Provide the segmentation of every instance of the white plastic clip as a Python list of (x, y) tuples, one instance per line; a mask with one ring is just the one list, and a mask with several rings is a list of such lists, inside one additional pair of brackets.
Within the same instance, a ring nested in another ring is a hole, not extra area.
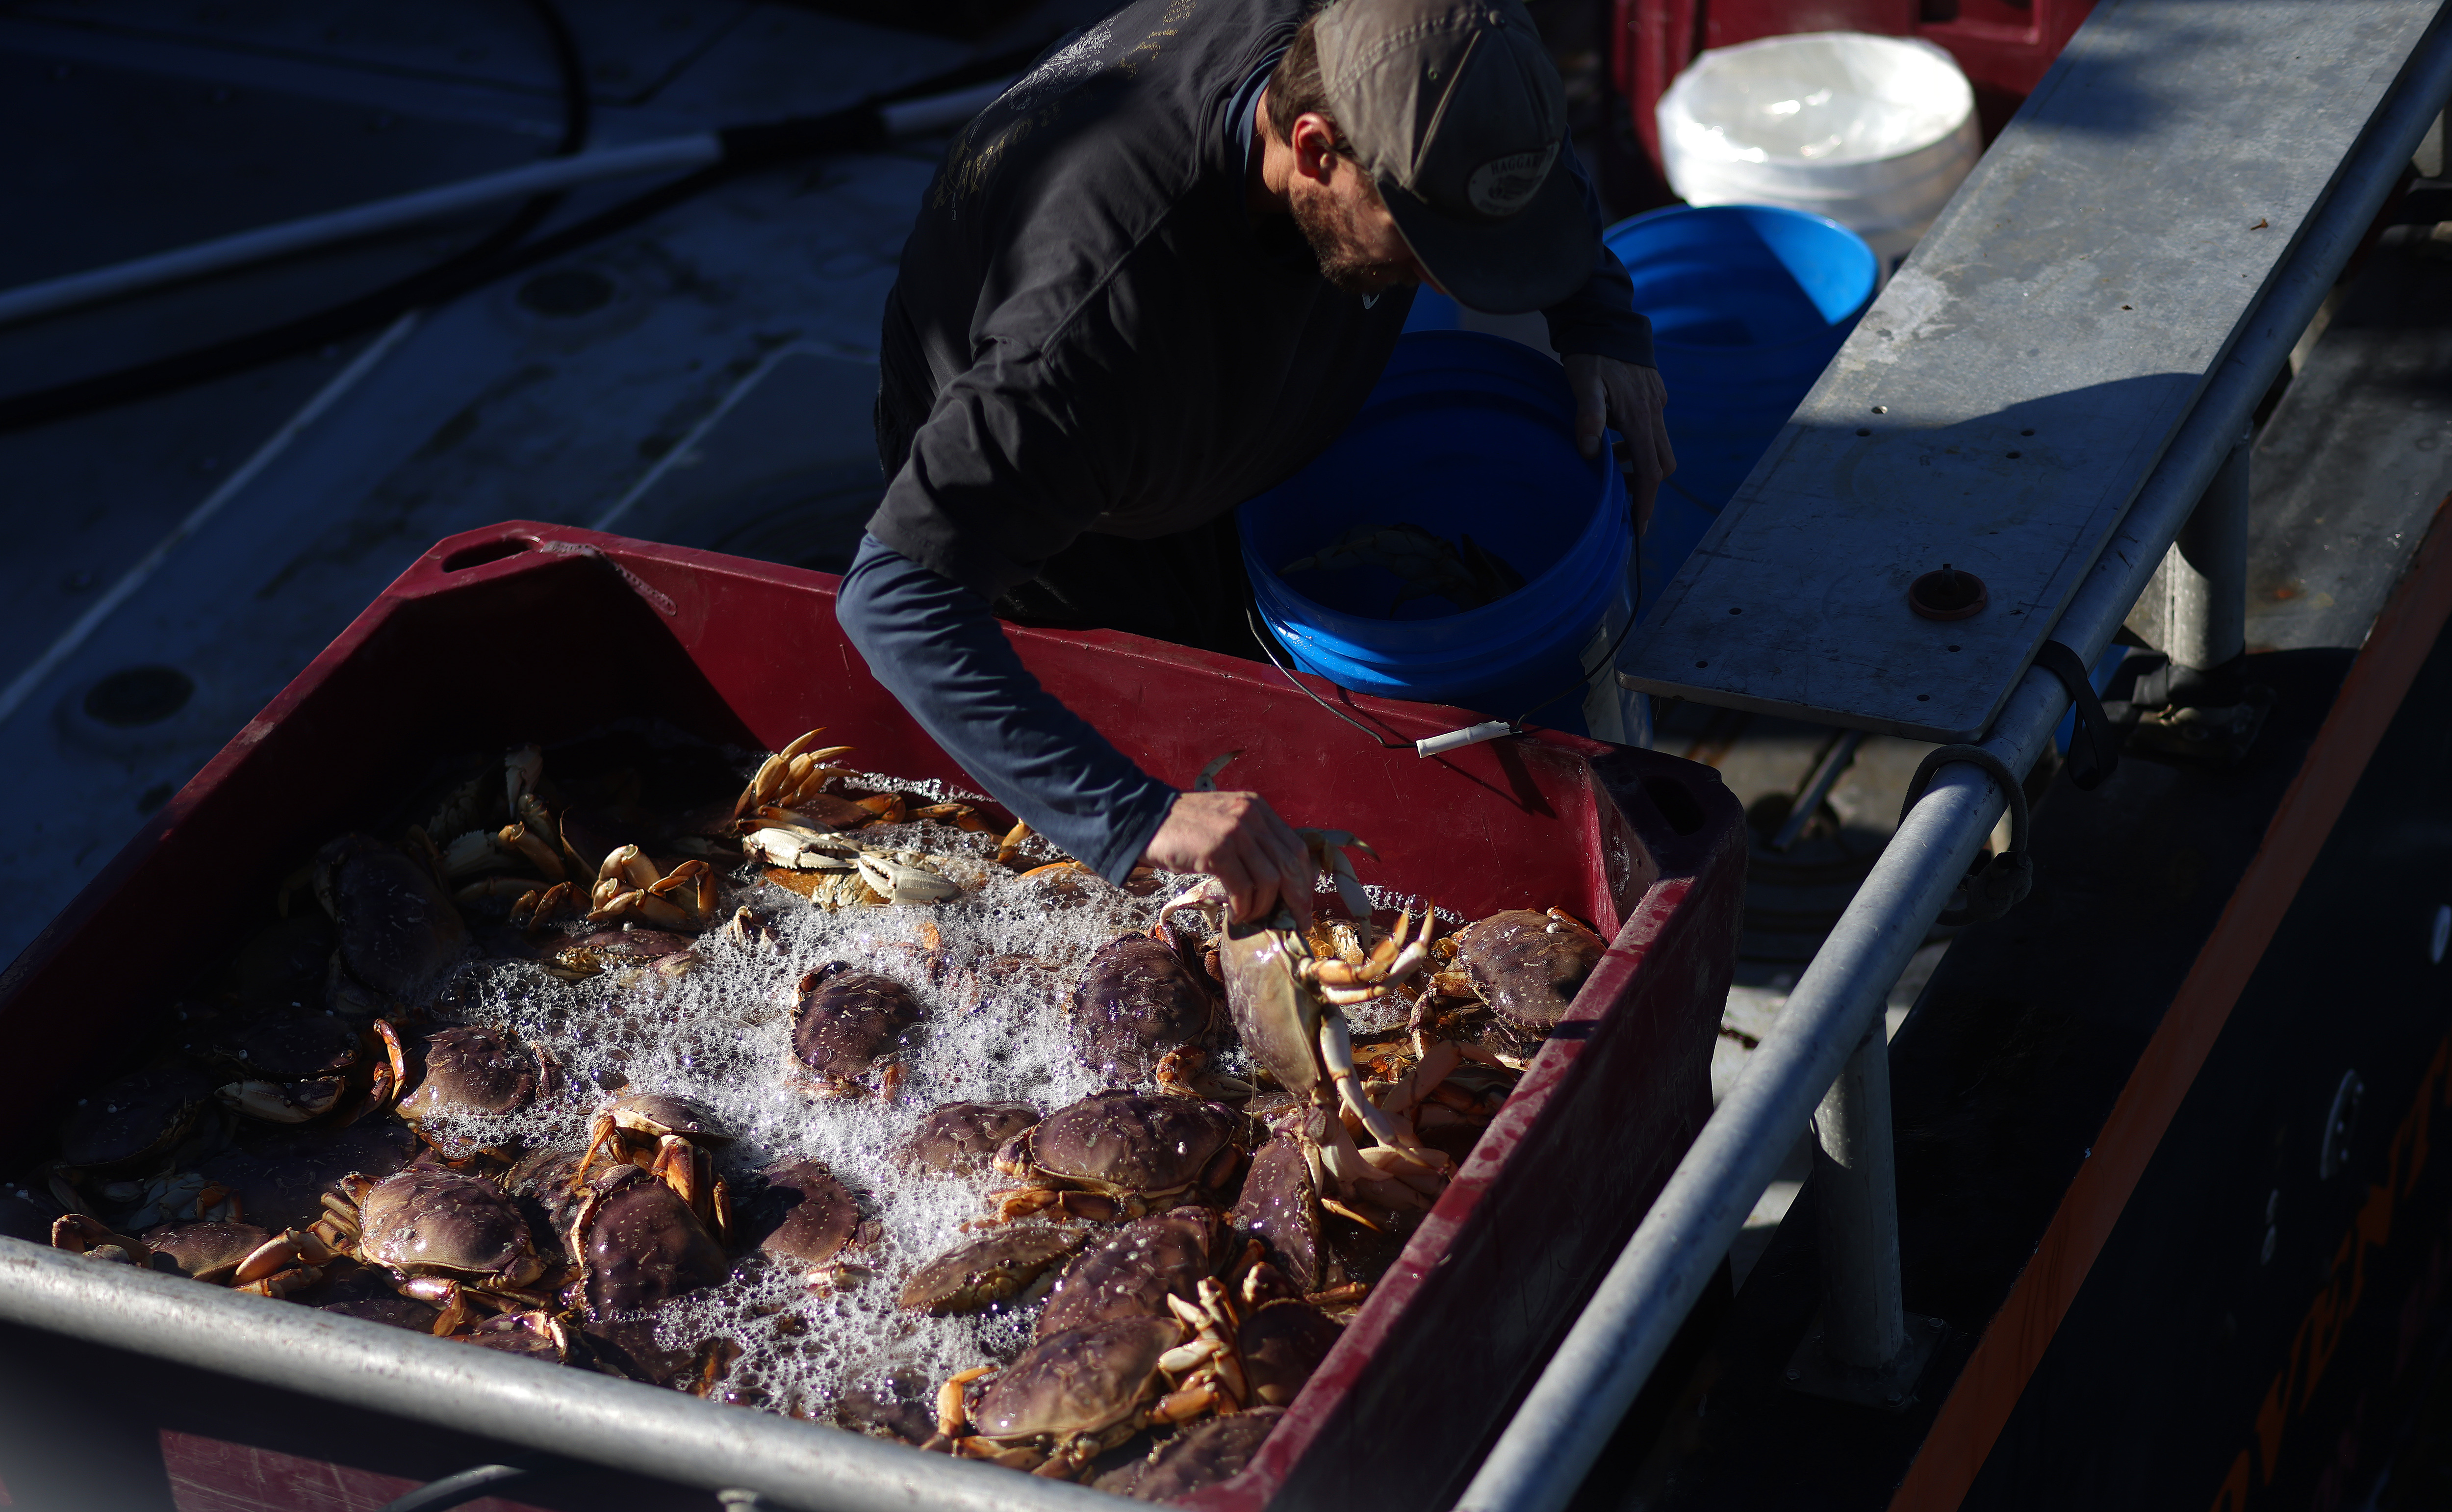
[(1420, 740), (1415, 743), (1417, 755), (1422, 758), (1430, 758), (1515, 733), (1514, 726), (1506, 722), (1491, 721)]

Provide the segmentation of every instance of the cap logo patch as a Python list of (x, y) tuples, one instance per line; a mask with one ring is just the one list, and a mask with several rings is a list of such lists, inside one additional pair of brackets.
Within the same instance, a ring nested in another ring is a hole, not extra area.
[(1488, 161), (1473, 170), (1466, 186), (1468, 200), (1481, 213), (1496, 217), (1513, 216), (1532, 201), (1553, 164), (1559, 148), (1554, 142), (1538, 150), (1512, 154)]

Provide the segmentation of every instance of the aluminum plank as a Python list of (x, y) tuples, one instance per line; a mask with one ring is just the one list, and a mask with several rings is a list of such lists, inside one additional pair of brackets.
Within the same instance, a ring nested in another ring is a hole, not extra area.
[[(1620, 657), (1623, 680), (1648, 691), (1936, 741), (1975, 739), (1988, 726), (2334, 181), (2339, 168), (2442, 8), (2427, 0), (2106, 0), (2075, 37), (1805, 400)], [(1984, 579), (1989, 607), (1965, 621), (1928, 622), (1907, 607), (1909, 581), (1947, 563)]]

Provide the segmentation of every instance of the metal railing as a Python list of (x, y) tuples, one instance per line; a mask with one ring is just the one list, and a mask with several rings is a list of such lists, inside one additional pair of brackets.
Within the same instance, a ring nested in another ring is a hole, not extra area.
[(509, 1355), (10, 1240), (0, 1238), (0, 1319), (59, 1334), (603, 1465), (708, 1490), (755, 1492), (768, 1505), (816, 1512), (1078, 1512), (1117, 1506), (1116, 1499), (1068, 1482), (1025, 1475), (990, 1463), (919, 1453), (904, 1445), (580, 1370), (544, 1371)]
[[(1824, 1295), (1828, 1348), (1875, 1381), (1899, 1355), (1863, 1359), (1865, 1352), (1914, 1349), (1900, 1294), (1883, 1011), (1888, 994), (1972, 863), (2007, 801), (1981, 768), (1962, 763), (1942, 766), (1792, 991), (1785, 1009), (1645, 1218), (1461, 1499), (1460, 1512), (1552, 1512), (1568, 1502), (1668, 1346), (1809, 1118), (1824, 1140), (1814, 1177), (1822, 1231), (1844, 1246), (1822, 1263), (1848, 1284)], [(2249, 316), (2052, 635), (2094, 666), (2203, 503), (2214, 513), (2245, 508), (2244, 428), (2452, 90), (2452, 30), (2440, 16), (2353, 150), (2318, 212)], [(2021, 774), (2039, 757), (2070, 699), (2053, 674), (2029, 667), (1982, 746)], [(2191, 538), (2232, 540), (2239, 522), (2207, 515)], [(2218, 619), (2244, 581), (2191, 598)], [(2196, 642), (2221, 638), (2223, 624), (2195, 627)], [(2211, 487), (2236, 454), (2225, 487)]]

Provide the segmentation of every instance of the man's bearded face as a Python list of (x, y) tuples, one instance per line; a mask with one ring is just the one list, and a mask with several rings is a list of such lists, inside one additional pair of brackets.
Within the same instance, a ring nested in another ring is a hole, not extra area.
[(1422, 281), (1421, 269), (1393, 219), (1359, 167), (1345, 159), (1326, 186), (1297, 178), (1289, 198), (1293, 218), (1314, 250), (1323, 278), (1344, 291), (1365, 296)]

